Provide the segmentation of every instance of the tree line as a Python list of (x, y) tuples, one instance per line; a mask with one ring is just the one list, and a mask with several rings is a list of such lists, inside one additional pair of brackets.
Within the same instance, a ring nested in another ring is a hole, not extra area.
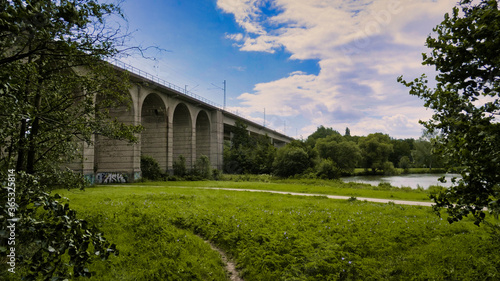
[(396, 174), (396, 167), (402, 168), (404, 172), (408, 172), (409, 168), (426, 168), (430, 169), (443, 167), (442, 157), (433, 154), (430, 136), (425, 134), (420, 139), (395, 139), (386, 134), (374, 133), (367, 136), (352, 136), (348, 127), (343, 135), (334, 129), (321, 126), (305, 140), (296, 140), (277, 150), (271, 143), (270, 138), (266, 136), (254, 136), (249, 134), (243, 121), (237, 121), (234, 127), (232, 140), (225, 142), (224, 151), (224, 172), (234, 174), (248, 173), (259, 174), (265, 173), (285, 177), (301, 175), (308, 177), (315, 177), (332, 179), (353, 174), (356, 168), (364, 168), (366, 173), (378, 174)]

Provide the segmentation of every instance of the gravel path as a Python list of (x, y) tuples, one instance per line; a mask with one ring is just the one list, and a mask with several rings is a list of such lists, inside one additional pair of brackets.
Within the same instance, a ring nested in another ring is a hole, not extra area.
[[(343, 196), (331, 195), (319, 194), (303, 193), (280, 191), (265, 190), (245, 189), (227, 188), (205, 187), (195, 187), (193, 188), (208, 189), (212, 189), (234, 191), (260, 192), (274, 193), (279, 194), (284, 194), (300, 196), (325, 196), (330, 199), (335, 199), (346, 200), (352, 197), (347, 196)], [(376, 198), (356, 197), (357, 200), (364, 201), (380, 203), (387, 203), (392, 202), (395, 204), (405, 205), (422, 206), (426, 206), (430, 207), (434, 205), (434, 203), (430, 202), (408, 201), (404, 200), (400, 200), (380, 199)]]

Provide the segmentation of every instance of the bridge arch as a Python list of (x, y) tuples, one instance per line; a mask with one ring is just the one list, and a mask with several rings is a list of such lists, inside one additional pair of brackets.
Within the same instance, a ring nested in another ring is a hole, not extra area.
[(196, 125), (196, 159), (199, 159), (203, 155), (210, 157), (211, 139), (210, 131), (211, 133), (210, 127), (211, 129), (209, 116), (206, 111), (202, 110), (197, 114)]
[[(102, 183), (101, 178), (107, 175), (111, 174), (122, 180), (129, 181), (133, 181), (134, 172), (136, 172), (135, 165), (137, 161), (134, 149), (130, 146), (128, 142), (109, 138), (96, 133), (94, 147), (94, 170), (97, 183)], [(109, 106), (101, 96), (96, 96), (96, 107), (109, 110), (109, 115), (111, 119), (117, 119), (117, 121), (128, 125), (137, 125), (135, 117), (137, 110), (134, 102), (134, 96), (130, 93), (124, 93), (125, 97), (124, 101), (116, 105)]]
[(181, 155), (186, 158), (186, 166), (188, 169), (192, 167), (192, 163), (193, 147), (192, 148), (193, 140), (192, 142), (193, 135), (192, 120), (191, 113), (187, 105), (183, 103), (179, 103), (175, 108), (173, 115), (173, 161), (178, 160)]
[(168, 119), (167, 108), (161, 97), (157, 94), (151, 93), (147, 95), (142, 104), (141, 113), (141, 123), (144, 128), (141, 134), (141, 155), (145, 155), (153, 157), (159, 164), (161, 169), (164, 171), (167, 169), (168, 159)]

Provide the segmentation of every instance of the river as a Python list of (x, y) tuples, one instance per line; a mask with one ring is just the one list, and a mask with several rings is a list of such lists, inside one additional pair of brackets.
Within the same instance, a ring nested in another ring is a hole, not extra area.
[[(407, 174), (408, 175), (388, 176), (358, 176), (346, 177), (340, 178), (345, 182), (354, 182), (365, 183), (373, 185), (377, 185), (381, 182), (385, 182), (389, 183), (393, 186), (402, 187), (410, 187), (416, 190), (419, 186), (425, 189), (432, 185), (438, 185), (446, 187), (450, 187), (452, 177), (461, 177), (457, 174)], [(438, 180), (441, 176), (445, 175), (447, 182), (443, 183), (439, 182)]]

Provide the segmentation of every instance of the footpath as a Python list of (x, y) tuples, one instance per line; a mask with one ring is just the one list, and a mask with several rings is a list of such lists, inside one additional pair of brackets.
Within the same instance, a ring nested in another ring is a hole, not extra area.
[[(282, 191), (264, 190), (246, 189), (228, 188), (206, 187), (185, 187), (177, 186), (175, 187), (188, 188), (211, 189), (220, 190), (237, 191), (258, 192), (262, 192), (271, 193), (292, 195), (299, 196), (323, 196), (332, 199), (346, 200), (352, 198), (348, 196), (327, 195), (323, 194), (302, 193)], [(410, 201), (402, 200), (395, 200), (374, 198), (360, 197), (356, 197), (357, 200), (364, 201), (380, 203), (387, 203), (391, 202), (395, 204), (403, 205), (422, 206), (432, 207), (435, 203), (429, 202)]]

